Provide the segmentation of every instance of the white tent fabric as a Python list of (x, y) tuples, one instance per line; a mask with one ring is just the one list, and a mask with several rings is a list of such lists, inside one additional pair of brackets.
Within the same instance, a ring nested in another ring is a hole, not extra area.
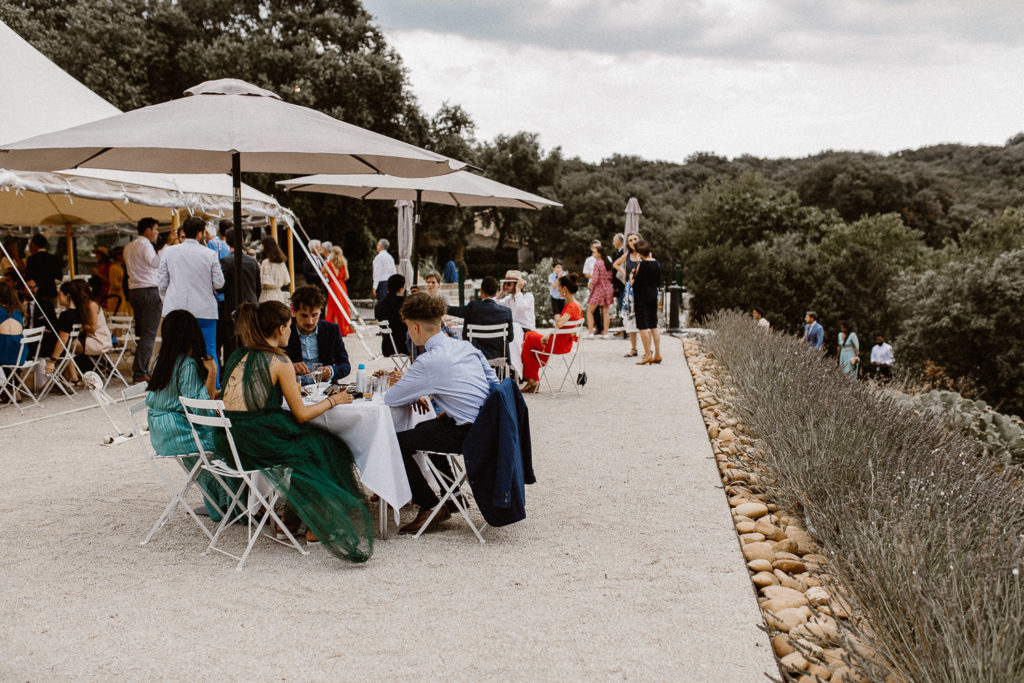
[(185, 97), (0, 146), (0, 167), (45, 171), (66, 168), (102, 168), (152, 172), (199, 173), (228, 172), (236, 160), (243, 172), (306, 173), (390, 173), (402, 176), (428, 176), (449, 173), (466, 165), (462, 162), (349, 124), (312, 109), (285, 102), (272, 93), (234, 78), (205, 82), (188, 90)]
[[(72, 225), (134, 222), (148, 215), (167, 222), (176, 208), (207, 217), (228, 216), (231, 211), (231, 178), (222, 174), (179, 175), (100, 170), (35, 173), (0, 169), (0, 225)], [(58, 67), (0, 21), (0, 83), (4, 84), (0, 96), (0, 140), (13, 141), (119, 115), (118, 109)], [(271, 197), (243, 185), (243, 211), (250, 216), (274, 217), (293, 225), (294, 217)]]
[(414, 205), (412, 201), (406, 200), (400, 200), (395, 203), (398, 210), (397, 234), (399, 262), (396, 270), (405, 277), (407, 283), (412, 284), (414, 275), (411, 260), (414, 235)]
[(638, 201), (635, 197), (631, 197), (628, 201), (625, 210), (626, 215), (625, 228), (625, 234), (627, 235), (639, 233), (639, 218), (642, 213)]
[(401, 178), (388, 175), (361, 174), (349, 175), (311, 175), (277, 182), (289, 190), (334, 194), (363, 199), (398, 200), (417, 200), (417, 191), (421, 191), (421, 200), (430, 203), (454, 206), (495, 206), (534, 209), (562, 205), (545, 198), (466, 171), (459, 171), (451, 174), (426, 178)]

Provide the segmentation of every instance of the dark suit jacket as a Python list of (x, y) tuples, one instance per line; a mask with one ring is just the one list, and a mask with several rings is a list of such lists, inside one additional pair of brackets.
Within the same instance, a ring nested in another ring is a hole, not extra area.
[[(332, 380), (340, 380), (350, 373), (351, 367), (345, 346), (338, 325), (321, 320), (317, 324), (317, 340), (321, 365), (329, 365), (334, 372)], [(298, 329), (293, 317), (291, 324), (291, 332), (286, 350), (287, 355), (293, 363), (304, 362), (302, 355)]]
[[(247, 302), (258, 303), (262, 287), (259, 265), (255, 258), (244, 253), (242, 261), (242, 280), (239, 298), (239, 304)], [(220, 260), (225, 282), (224, 287), (219, 291), (225, 295), (225, 313), (230, 312), (233, 300), (234, 252)]]
[(383, 301), (377, 303), (374, 309), (376, 320), (388, 320), (396, 346), (392, 346), (391, 339), (386, 336), (382, 336), (382, 355), (387, 356), (398, 354), (408, 354), (407, 335), (407, 326), (398, 313), (405, 298), (388, 292)]
[[(488, 325), (506, 323), (508, 325), (505, 343), (500, 338), (475, 340), (473, 344), (481, 351), (488, 360), (504, 357), (510, 362), (511, 360), (508, 351), (508, 345), (513, 341), (513, 322), (511, 310), (491, 298), (471, 302), (464, 306), (448, 306), (448, 314), (463, 318), (466, 324)], [(467, 330), (463, 327), (462, 338), (468, 340)]]
[(474, 500), (488, 524), (497, 527), (511, 524), (526, 518), (524, 484), (532, 484), (536, 481), (532, 466), (532, 448), (527, 406), (514, 380), (508, 378), (494, 386), (464, 440), (462, 449)]

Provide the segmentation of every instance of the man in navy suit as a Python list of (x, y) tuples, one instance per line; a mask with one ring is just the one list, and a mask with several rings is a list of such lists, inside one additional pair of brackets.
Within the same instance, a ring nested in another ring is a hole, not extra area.
[(307, 285), (296, 289), (292, 297), (292, 330), (286, 351), (302, 384), (309, 384), (315, 381), (341, 380), (350, 373), (351, 367), (338, 325), (320, 319), (325, 302), (325, 297), (322, 291), (314, 285)]
[[(499, 286), (498, 281), (490, 275), (482, 279), (480, 291), (481, 299), (462, 306), (448, 306), (448, 314), (463, 318), (465, 325), (491, 325), (507, 323), (507, 331), (505, 340), (498, 338), (478, 339), (472, 342), (489, 361), (503, 357), (510, 362), (508, 347), (513, 339), (513, 323), (511, 310), (495, 301)], [(468, 332), (464, 326), (462, 337), (468, 341)]]

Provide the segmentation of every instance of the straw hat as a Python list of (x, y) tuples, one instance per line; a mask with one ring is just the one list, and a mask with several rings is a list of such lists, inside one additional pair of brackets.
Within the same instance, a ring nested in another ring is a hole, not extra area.
[(515, 281), (517, 284), (517, 290), (520, 290), (524, 288), (526, 283), (520, 270), (507, 270), (503, 281)]

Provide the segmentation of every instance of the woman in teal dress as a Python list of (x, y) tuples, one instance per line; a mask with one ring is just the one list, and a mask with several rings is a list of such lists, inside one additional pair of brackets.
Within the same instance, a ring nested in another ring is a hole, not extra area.
[(850, 379), (856, 379), (858, 375), (859, 363), (859, 341), (856, 334), (850, 330), (849, 325), (844, 322), (840, 324), (840, 332), (838, 336), (837, 361), (840, 368)]
[[(372, 521), (356, 479), (352, 453), (341, 439), (307, 423), (336, 405), (351, 402), (352, 398), (344, 391), (309, 406), (303, 403), (292, 363), (284, 353), (291, 331), (291, 312), (282, 302), (270, 300), (259, 304), (245, 303), (238, 310), (237, 331), (244, 345), (232, 354), (224, 370), (223, 400), (232, 423), (231, 432), (244, 467), (261, 470), (282, 493), (289, 506), (308, 527), (307, 542), (321, 542), (334, 556), (358, 562), (366, 561), (372, 553), (373, 539)], [(232, 462), (224, 430), (216, 430), (214, 436), (216, 450), (225, 461)]]
[[(174, 310), (165, 317), (161, 330), (163, 341), (151, 376), (145, 401), (148, 408), (148, 421), (151, 443), (157, 455), (168, 456), (196, 453), (197, 449), (191, 428), (178, 398), (208, 399), (217, 392), (214, 386), (216, 372), (213, 359), (206, 355), (204, 339), (196, 318), (186, 310)], [(216, 505), (204, 495), (204, 502), (211, 520), (219, 521), (230, 502), (230, 496), (209, 472), (201, 471), (197, 481)], [(214, 444), (211, 429), (200, 425), (197, 429), (204, 449), (213, 452)], [(194, 466), (196, 457), (182, 459), (190, 470)]]

